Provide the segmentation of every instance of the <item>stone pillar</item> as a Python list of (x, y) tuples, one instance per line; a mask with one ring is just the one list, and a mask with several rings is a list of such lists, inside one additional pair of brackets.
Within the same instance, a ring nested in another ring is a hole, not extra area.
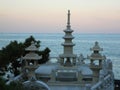
[(28, 63), (26, 59), (25, 62), (25, 66), (28, 66)]
[(81, 82), (82, 76), (80, 72), (78, 72), (78, 82)]
[(60, 62), (62, 66), (64, 63), (64, 58), (60, 58)]
[(74, 57), (73, 59), (73, 65), (77, 64), (76, 63), (76, 59)]
[(99, 66), (102, 66), (102, 60), (99, 60)]
[(53, 71), (52, 69), (51, 78), (50, 82), (54, 82), (56, 77), (54, 69)]
[(95, 69), (97, 70), (93, 70), (93, 82), (95, 83), (99, 81), (99, 70)]
[(37, 64), (36, 60), (35, 62), (34, 60), (34, 66), (38, 65)]

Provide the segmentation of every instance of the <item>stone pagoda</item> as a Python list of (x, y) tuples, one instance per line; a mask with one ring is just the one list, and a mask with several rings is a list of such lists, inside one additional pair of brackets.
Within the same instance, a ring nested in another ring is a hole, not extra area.
[(62, 43), (62, 45), (64, 49), (63, 54), (59, 55), (60, 61), (58, 61), (62, 64), (60, 65), (67, 66), (72, 66), (76, 64), (76, 56), (77, 55), (73, 54), (73, 46), (76, 45), (72, 42), (72, 38), (73, 40), (74, 38), (72, 35), (73, 30), (71, 29), (70, 20), (70, 10), (68, 10), (67, 24), (66, 28), (67, 27), (64, 31), (65, 32), (65, 36), (63, 37), (64, 41), (64, 43)]
[(38, 62), (42, 57), (37, 54), (36, 51), (37, 51), (40, 49), (36, 47), (34, 42), (31, 42), (31, 45), (25, 49), (25, 50), (29, 52), (29, 53), (24, 56), (23, 59), (25, 64), (24, 68), (25, 70), (28, 74), (28, 78), (32, 78), (30, 77), (34, 76), (34, 71), (37, 67), (38, 68), (39, 65)]
[[(72, 35), (73, 30), (71, 29), (70, 22), (70, 12), (68, 9), (67, 22), (67, 28), (64, 30), (65, 34), (63, 38), (64, 39), (64, 43), (62, 44), (63, 48), (63, 53), (61, 54), (57, 57), (58, 61), (59, 62), (51, 62), (39, 65), (38, 62), (41, 58), (36, 52), (38, 51), (38, 48), (36, 47), (34, 42), (32, 42), (30, 46), (25, 49), (28, 53), (23, 58), (24, 64), (24, 70), (27, 71), (27, 75), (29, 79), (21, 84), (25, 87), (24, 88), (23, 90), (59, 90), (114, 90), (114, 77), (112, 67), (112, 63), (110, 59), (108, 59), (99, 52), (103, 51), (104, 50), (100, 47), (98, 42), (95, 42), (95, 45), (90, 49), (92, 52), (92, 54), (86, 58), (81, 54), (78, 56), (73, 53), (73, 47), (75, 44), (71, 41), (75, 38)], [(19, 75), (19, 76), (12, 80), (13, 81), (20, 81), (22, 77), (22, 75)], [(89, 59), (90, 63), (84, 61), (87, 59)], [(10, 80), (8, 83), (11, 82)]]
[(88, 55), (88, 59), (90, 59), (90, 68), (92, 69), (93, 73), (93, 82), (99, 81), (98, 80), (99, 76), (99, 72), (102, 68), (102, 63), (104, 59), (105, 61), (106, 57), (101, 55), (99, 52), (104, 50), (103, 49), (102, 47), (101, 49), (98, 43), (99, 42), (95, 42), (95, 44), (93, 48), (90, 48), (91, 52), (92, 50), (93, 52), (89, 57)]

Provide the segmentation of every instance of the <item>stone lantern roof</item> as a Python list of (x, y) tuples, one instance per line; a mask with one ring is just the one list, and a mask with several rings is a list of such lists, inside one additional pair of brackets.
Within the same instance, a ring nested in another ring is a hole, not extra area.
[(37, 51), (40, 50), (36, 47), (34, 42), (32, 41), (30, 46), (25, 49), (27, 51)]
[(34, 52), (39, 50), (38, 49), (37, 47), (36, 47), (34, 42), (32, 41), (30, 46), (25, 49), (27, 51), (31, 51), (23, 57), (23, 59), (32, 60), (38, 60), (42, 58), (41, 56), (40, 56), (36, 53)]
[(89, 49), (94, 52), (89, 56), (87, 57), (88, 59), (97, 60), (95, 59), (100, 60), (105, 60), (106, 58), (106, 57), (101, 55), (99, 52), (99, 51), (103, 51), (103, 48), (100, 47), (98, 42), (96, 41), (94, 46), (92, 46), (94, 47)]
[(89, 49), (92, 51), (103, 51), (103, 48), (100, 47), (98, 42), (96, 41), (94, 46), (92, 46), (94, 47)]
[(31, 52), (27, 54), (23, 57), (23, 59), (32, 60), (38, 60), (42, 58), (42, 57), (35, 53), (33, 52)]

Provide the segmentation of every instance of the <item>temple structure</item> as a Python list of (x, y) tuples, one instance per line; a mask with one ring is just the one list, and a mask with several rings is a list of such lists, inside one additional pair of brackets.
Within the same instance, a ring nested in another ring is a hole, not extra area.
[[(65, 35), (63, 38), (64, 39), (64, 43), (62, 43), (63, 49), (63, 54), (58, 55), (58, 62), (56, 63), (47, 63), (40, 65), (39, 66), (38, 61), (41, 57), (34, 52), (37, 50), (38, 50), (33, 42), (28, 48), (25, 49), (30, 52), (24, 56), (23, 59), (25, 60), (25, 64), (24, 66), (25, 70), (28, 74), (28, 76), (29, 80), (22, 83), (25, 88), (25, 90), (28, 88), (30, 90), (114, 90), (114, 77), (112, 69), (112, 64), (111, 60), (109, 60), (103, 55), (102, 55), (100, 51), (104, 50), (100, 47), (98, 42), (95, 42), (95, 45), (89, 50), (92, 50), (93, 51), (91, 55), (90, 55), (85, 58), (81, 53), (79, 57), (75, 54), (74, 53), (73, 46), (75, 46), (75, 45), (72, 41), (74, 38), (72, 34), (73, 30), (71, 29), (70, 20), (70, 12), (68, 9), (67, 21), (67, 25), (65, 31), (64, 29)], [(84, 62), (86, 59), (90, 61), (90, 63), (89, 64)]]
[(76, 45), (72, 42), (72, 38), (73, 40), (74, 38), (72, 35), (73, 30), (71, 29), (70, 22), (70, 12), (68, 9), (68, 14), (67, 27), (64, 31), (65, 32), (65, 36), (63, 38), (65, 42), (62, 44), (64, 49), (63, 54), (59, 55), (60, 59), (59, 60), (61, 64), (61, 65), (66, 66), (72, 66), (76, 64), (76, 60), (75, 62), (77, 56), (73, 53), (73, 46)]
[(63, 54), (60, 54), (58, 57), (58, 62), (56, 63), (49, 63), (42, 65), (41, 65), (35, 70), (36, 78), (43, 81), (48, 85), (51, 90), (114, 90), (114, 81), (113, 83), (114, 78), (112, 70), (112, 63), (109, 59), (108, 61), (105, 56), (100, 53), (103, 49), (100, 47), (98, 42), (95, 42), (95, 45), (89, 50), (92, 50), (93, 51), (91, 55), (86, 57), (88, 58), (86, 59), (90, 60), (90, 63), (88, 64), (85, 63), (84, 60), (85, 59), (83, 55), (77, 56), (75, 53), (74, 55), (73, 46), (76, 46), (75, 45), (72, 41), (74, 38), (72, 34), (73, 30), (71, 29), (70, 20), (70, 12), (68, 9), (67, 21), (67, 25), (65, 31), (64, 29), (65, 35), (63, 38), (64, 39), (64, 43), (62, 43), (63, 49)]

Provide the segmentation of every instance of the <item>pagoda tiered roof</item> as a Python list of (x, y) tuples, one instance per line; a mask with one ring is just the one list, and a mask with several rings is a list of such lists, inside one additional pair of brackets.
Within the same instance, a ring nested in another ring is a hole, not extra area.
[(69, 29), (68, 28), (63, 31), (66, 32), (71, 33), (75, 30)]
[(62, 43), (63, 46), (74, 46), (76, 44), (72, 43)]
[(66, 35), (62, 38), (65, 39), (73, 39), (75, 38), (71, 35)]
[(69, 57), (73, 57), (74, 58), (78, 56), (75, 54), (60, 54), (59, 57), (63, 57), (64, 58)]

